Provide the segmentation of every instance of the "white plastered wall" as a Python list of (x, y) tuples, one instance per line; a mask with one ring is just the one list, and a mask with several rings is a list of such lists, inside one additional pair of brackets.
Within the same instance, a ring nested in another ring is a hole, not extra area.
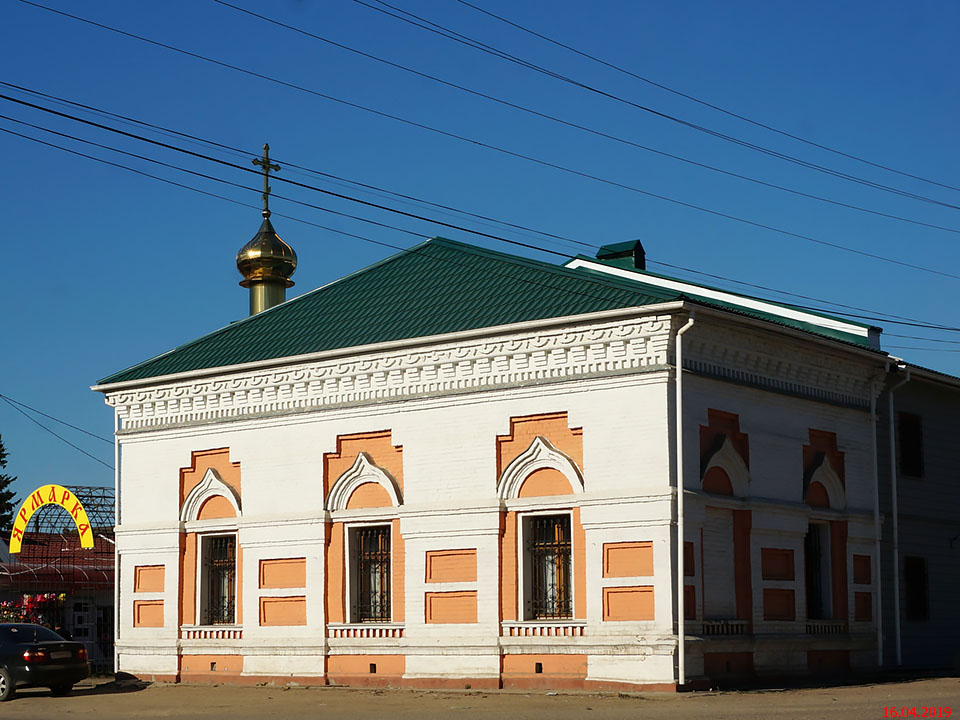
[[(669, 448), (665, 418), (668, 401), (666, 372), (596, 379), (255, 420), (229, 422), (133, 434), (123, 439), (122, 495), (123, 524), (118, 535), (122, 573), (131, 572), (137, 552), (150, 555), (158, 549), (152, 537), (166, 538), (165, 627), (132, 628), (130, 588), (121, 585), (121, 647), (135, 647), (137, 655), (121, 653), (121, 668), (129, 671), (174, 672), (176, 665), (178, 585), (177, 524), (180, 469), (190, 465), (192, 451), (229, 447), (231, 462), (240, 462), (242, 514), (236, 525), (243, 554), (243, 640), (192, 644), (189, 653), (242, 652), (246, 675), (320, 674), (325, 647), (337, 652), (399, 652), (407, 655), (407, 677), (495, 677), (499, 672), (499, 508), (496, 498), (496, 436), (510, 433), (510, 418), (566, 410), (570, 427), (583, 427), (585, 493), (562, 503), (580, 502), (587, 531), (587, 619), (595, 636), (610, 635), (609, 641), (591, 644), (578, 637), (550, 644), (548, 650), (589, 654), (591, 676), (628, 680), (632, 672), (618, 672), (599, 658), (626, 653), (614, 636), (627, 634), (634, 657), (654, 680), (668, 683), (672, 672), (651, 671), (651, 648), (673, 627), (669, 527)], [(336, 451), (337, 435), (391, 429), (393, 445), (403, 446), (403, 504), (399, 510), (405, 543), (405, 631), (401, 642), (352, 642), (324, 638), (323, 595), (323, 454)], [(655, 543), (655, 576), (636, 581), (655, 585), (656, 622), (602, 624), (600, 587), (594, 566), (604, 542), (647, 539)], [(439, 588), (424, 581), (424, 555), (429, 550), (477, 547), (478, 569), (478, 623), (429, 625), (424, 622), (424, 594)], [(307, 627), (258, 627), (258, 598), (289, 593), (307, 596)], [(260, 559), (307, 557), (307, 586), (302, 589), (264, 591), (256, 587)], [(543, 651), (542, 644), (519, 643), (512, 651)]]

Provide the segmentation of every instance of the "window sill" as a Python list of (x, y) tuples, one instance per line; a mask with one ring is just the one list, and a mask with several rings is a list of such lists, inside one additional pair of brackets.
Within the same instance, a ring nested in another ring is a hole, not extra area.
[(820, 620), (808, 619), (805, 624), (807, 635), (844, 635), (848, 633), (848, 625), (847, 621), (841, 620)]
[(400, 623), (370, 622), (366, 623), (327, 623), (327, 638), (402, 638), (404, 634), (404, 624)]
[(583, 636), (586, 622), (582, 620), (540, 620), (518, 621), (502, 621), (503, 632), (504, 636), (521, 637), (535, 637), (543, 636), (572, 637)]
[(243, 625), (184, 625), (180, 627), (182, 639), (193, 640), (237, 640), (242, 639), (243, 629)]
[[(695, 633), (705, 636), (718, 636), (741, 635), (746, 634), (748, 623), (746, 620), (704, 620), (700, 622), (700, 633)], [(690, 621), (688, 618), (687, 622), (694, 626), (695, 621)]]

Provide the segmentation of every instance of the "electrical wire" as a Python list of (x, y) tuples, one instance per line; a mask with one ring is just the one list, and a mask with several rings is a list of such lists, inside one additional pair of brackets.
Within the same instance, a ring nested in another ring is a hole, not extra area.
[(224, 0), (210, 0), (215, 3), (276, 26), (287, 29), (338, 48), (481, 98), (581, 131), (694, 166), (797, 196), (852, 210), (933, 229), (960, 234), (960, 229), (944, 226), (873, 209), (806, 192), (691, 159), (687, 157), (668, 152), (574, 122), (464, 86), (357, 49), (296, 26), (238, 6)]
[[(757, 227), (861, 256), (868, 257), (888, 263), (954, 279), (960, 279), (960, 275), (852, 248), (836, 243), (782, 229), (671, 199), (671, 201), (686, 206), (693, 207), (711, 214), (732, 219)], [(434, 219), (357, 198), (285, 178), (275, 177), (277, 181), (312, 190), (331, 196), (416, 219), (434, 223), (446, 227), (536, 250), (566, 257), (563, 253), (533, 245)], [(182, 153), (250, 173), (260, 174), (257, 170), (138, 135), (5, 95), (0, 94), (0, 98), (58, 116)], [(656, 197), (664, 197), (643, 191), (638, 191)], [(330, 212), (335, 212), (324, 208), (318, 208)], [(363, 222), (374, 222), (364, 218)]]
[[(341, 176), (300, 165), (281, 158), (273, 158), (287, 169), (294, 168), (305, 174), (339, 182), (402, 199), (499, 225), (596, 250), (598, 246), (565, 236), (461, 209)], [(214, 147), (245, 160), (249, 158), (250, 153), (239, 148), (144, 121), (33, 89), (0, 80), (0, 85), (46, 99), (51, 102), (79, 108), (100, 116), (105, 116), (123, 123), (137, 125), (151, 129), (165, 136), (179, 137), (196, 144)]]
[[(160, 177), (122, 164), (110, 161), (0, 127), (0, 131), (12, 135), (111, 166), (124, 169), (146, 177), (236, 204), (258, 209), (259, 206), (245, 203)], [(159, 164), (167, 168), (195, 175), (220, 182), (240, 189), (260, 193), (259, 189), (245, 186), (135, 154), (76, 138), (80, 141), (127, 155)], [(418, 248), (406, 248), (366, 237), (341, 231), (288, 215), (273, 212), (272, 215), (286, 218), (406, 253), (416, 253)], [(327, 212), (332, 212), (354, 219), (405, 233), (424, 240), (428, 236), (394, 226), (340, 213), (312, 204), (271, 193), (272, 197)], [(590, 299), (606, 301), (610, 298), (544, 284), (508, 274), (492, 272), (491, 275), (499, 275), (512, 281), (552, 290), (561, 290), (566, 293), (585, 297)], [(581, 277), (582, 281), (594, 285), (600, 290), (608, 293), (621, 292), (635, 292), (621, 288), (611, 288), (609, 284), (600, 279)], [(434, 257), (430, 259), (469, 268), (473, 266), (451, 260)], [(543, 252), (562, 255), (553, 251), (540, 249)], [(63, 135), (52, 130), (54, 134)]]
[(954, 186), (891, 167), (811, 140), (753, 119), (646, 77), (594, 55), (552, 38), (523, 25), (464, 0), (455, 0), (463, 5), (533, 36), (645, 83), (713, 110), (763, 129), (819, 149), (886, 171), (946, 189), (960, 191), (960, 187)]
[(91, 432), (48, 414), (3, 394), (0, 394), (0, 398), (13, 403), (29, 410), (37, 414), (52, 420), (60, 424), (102, 441), (113, 446), (113, 440)]
[[(175, 186), (227, 201), (242, 206), (259, 209), (259, 206), (246, 203), (180, 183), (133, 168), (35, 138), (17, 133), (1, 127), (0, 131), (26, 139), (111, 166), (122, 169)], [(862, 320), (878, 321), (895, 324), (952, 332), (960, 332), (960, 328), (920, 322), (911, 322), (874, 317), (839, 311), (833, 311), (833, 315), (850, 317)], [(354, 234), (348, 233), (289, 215), (273, 213), (279, 217), (284, 217), (294, 221), (334, 232), (406, 253), (416, 252), (417, 248), (406, 248)], [(526, 284), (556, 290), (560, 288), (535, 282), (527, 279), (499, 273), (492, 273)], [(609, 285), (598, 279), (581, 278), (596, 285), (604, 291), (611, 291)], [(598, 300), (606, 300), (610, 298), (564, 289), (566, 292)], [(823, 312), (822, 308), (814, 308), (796, 304), (786, 306), (797, 309)], [(259, 192), (259, 190), (220, 179), (220, 181), (244, 190)], [(171, 164), (159, 163), (171, 169), (202, 175)], [(407, 230), (381, 223), (376, 223), (382, 226), (409, 234), (417, 235)], [(280, 196), (274, 195), (274, 197), (312, 207), (316, 206)], [(460, 265), (464, 264), (449, 260), (445, 261)], [(112, 150), (130, 155), (127, 151)], [(215, 179), (211, 176), (203, 176)]]
[[(567, 259), (568, 254), (526, 243), (411, 213), (285, 178), (274, 177), (273, 180), (283, 182), (372, 208), (386, 211), (410, 218), (428, 222), (475, 235), (558, 256)], [(0, 114), (0, 118), (73, 140), (105, 149), (207, 179), (245, 189), (250, 188), (215, 176), (188, 169), (141, 155), (84, 139)], [(262, 175), (257, 170), (130, 133), (45, 108), (49, 112), (129, 137), (248, 173)], [(363, 217), (279, 195), (275, 197), (336, 215), (383, 227), (394, 229), (399, 228)], [(419, 233), (403, 230), (409, 234), (420, 237)], [(23, 103), (33, 107), (41, 108), (30, 103)], [(0, 99), (9, 99), (1, 94)]]
[(115, 470), (113, 466), (79, 447), (34, 418), (4, 396), (0, 396), (0, 398), (16, 411), (47, 432), (81, 453), (111, 470)]
[(739, 285), (752, 288), (775, 293), (790, 297), (826, 304), (832, 307), (838, 307), (862, 311), (890, 318), (919, 322), (924, 321), (913, 318), (888, 313), (858, 306), (850, 305), (832, 301), (826, 301), (812, 296), (780, 290), (772, 287), (735, 279), (662, 261), (653, 260), (648, 257), (645, 261), (649, 264), (657, 265)]
[[(339, 98), (322, 92), (183, 49), (40, 4), (29, 0), (18, 0), (18, 2), (35, 7), (159, 47), (303, 92), (349, 107), (458, 140), (542, 165), (625, 189), (668, 202), (760, 228), (809, 240), (809, 236), (789, 232), (775, 227), (665, 196), (570, 168), (554, 163), (496, 146), (393, 114)], [(950, 206), (926, 197), (925, 201)], [(841, 246), (818, 240), (811, 240), (826, 245)], [(874, 255), (860, 251), (851, 251), (868, 256)], [(892, 192), (904, 193), (891, 188)], [(924, 199), (919, 195), (915, 199)]]
[(921, 340), (931, 342), (951, 344), (956, 344), (960, 345), (960, 341), (932, 338), (921, 336), (901, 334), (891, 333), (884, 333), (884, 337), (894, 337), (899, 338)]
[[(215, 147), (245, 159), (249, 157), (249, 153), (235, 147), (127, 116), (0, 80), (2, 85), (56, 102), (79, 108), (131, 124), (146, 127), (168, 136), (180, 137), (191, 140), (196, 144)], [(824, 310), (830, 312), (833, 306), (873, 313), (888, 318), (904, 320), (923, 323), (918, 319), (820, 299), (812, 296), (794, 293), (767, 286), (735, 279), (649, 258), (648, 263), (666, 267), (743, 286), (832, 306)], [(278, 159), (288, 167), (296, 167), (317, 175), (336, 178), (348, 183), (370, 188), (402, 198), (410, 198), (422, 203), (452, 210), (474, 217), (479, 217), (494, 222), (528, 230), (534, 233), (556, 238), (594, 250), (599, 249), (597, 245), (523, 226), (505, 222), (488, 216), (479, 215), (388, 190), (349, 179), (314, 170), (310, 168)], [(237, 203), (247, 207), (257, 207), (244, 203)], [(319, 226), (324, 229), (335, 231), (325, 226)], [(216, 195), (212, 196), (223, 199), (232, 200)], [(369, 238), (361, 238), (372, 242)]]
[[(470, 40), (464, 44), (478, 50), (536, 71), (564, 82), (672, 122), (760, 153), (845, 180), (906, 197), (938, 205), (959, 209), (960, 207), (931, 198), (830, 168), (735, 137), (651, 108), (545, 68), (457, 32), (390, 4), (382, 0), (374, 0), (379, 4), (403, 14), (397, 15), (362, 0), (352, 0), (363, 6), (456, 41)], [(412, 21), (404, 15), (429, 24), (432, 28)]]
[(938, 348), (931, 348), (911, 346), (890, 345), (889, 348), (894, 349), (901, 349), (934, 352), (948, 352), (955, 353), (960, 352), (960, 349)]

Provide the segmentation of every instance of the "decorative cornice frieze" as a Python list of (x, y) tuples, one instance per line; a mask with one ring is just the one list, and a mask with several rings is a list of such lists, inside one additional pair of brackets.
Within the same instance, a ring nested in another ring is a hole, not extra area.
[(353, 358), (299, 363), (277, 368), (235, 373), (107, 393), (106, 402), (117, 409), (124, 433), (245, 418), (483, 390), (506, 388), (537, 383), (642, 371), (666, 366), (671, 326), (669, 315), (657, 315), (585, 326), (517, 333), (497, 338), (446, 343), (427, 349), (420, 348)]
[(877, 368), (839, 350), (833, 351), (819, 343), (806, 343), (793, 338), (741, 328), (729, 323), (699, 323), (684, 338), (684, 368), (702, 375), (791, 395), (859, 409), (869, 408)]
[[(437, 397), (663, 369), (673, 362), (673, 335), (678, 316), (663, 313), (563, 327), (526, 329), (492, 337), (473, 338), (348, 357), (294, 361), (285, 366), (233, 370), (217, 375), (160, 382), (155, 385), (106, 391), (106, 403), (118, 410), (123, 434), (382, 403), (416, 398)], [(701, 375), (849, 407), (868, 408), (873, 379), (869, 362), (825, 345), (762, 330), (741, 327), (730, 321), (701, 321), (685, 338), (684, 367)]]

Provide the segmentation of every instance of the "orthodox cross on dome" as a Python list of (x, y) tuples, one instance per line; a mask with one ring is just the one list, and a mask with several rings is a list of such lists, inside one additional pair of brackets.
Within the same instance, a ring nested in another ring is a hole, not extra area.
[(264, 184), (264, 191), (262, 195), (264, 206), (262, 213), (264, 218), (269, 218), (271, 214), (269, 208), (269, 195), (271, 191), (269, 184), (269, 173), (272, 169), (275, 172), (281, 171), (281, 167), (275, 163), (271, 163), (269, 157), (269, 145), (265, 143), (263, 147), (264, 154), (262, 158), (257, 158), (252, 161), (253, 164), (263, 168)]

